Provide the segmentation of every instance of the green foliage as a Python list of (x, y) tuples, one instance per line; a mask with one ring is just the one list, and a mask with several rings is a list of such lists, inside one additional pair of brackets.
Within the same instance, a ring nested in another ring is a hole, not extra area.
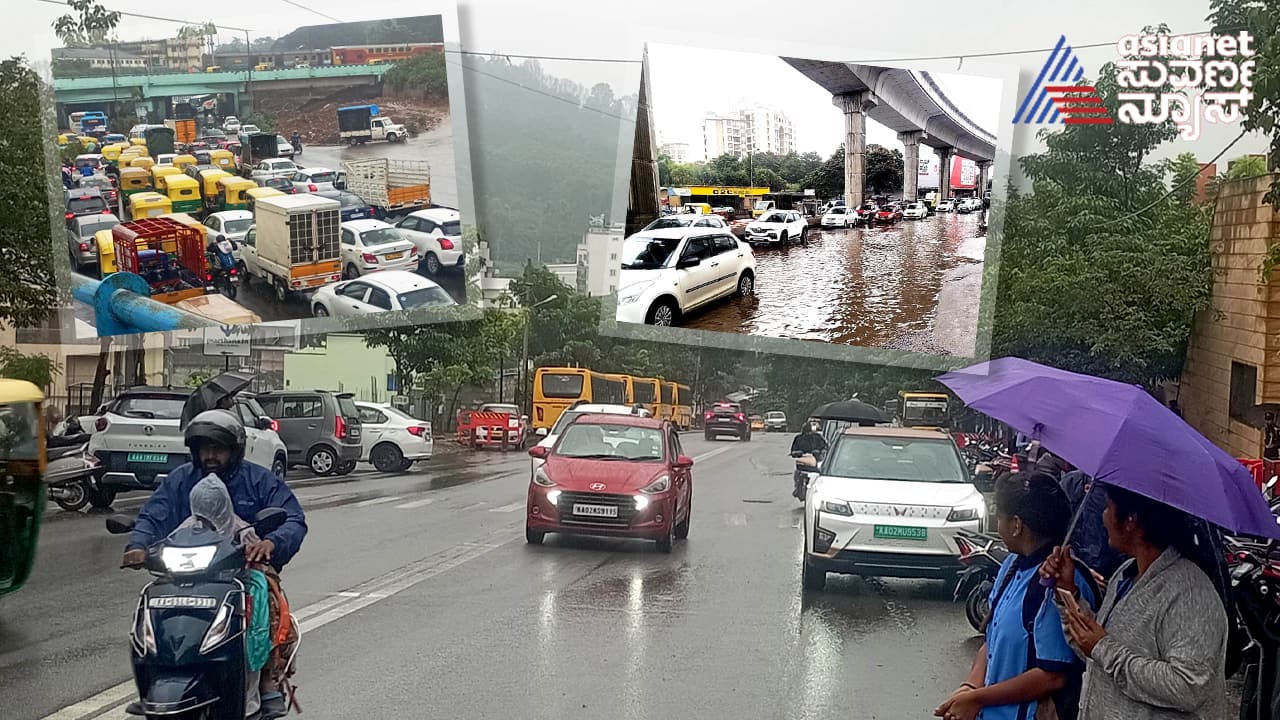
[(725, 154), (706, 163), (677, 163), (665, 156), (659, 158), (659, 185), (664, 186), (711, 185), (768, 187), (774, 191), (793, 191), (805, 189), (813, 186), (805, 184), (824, 163), (816, 153), (790, 153), (785, 155), (768, 153), (763, 153), (740, 158)]
[[(1041, 131), (1047, 150), (1021, 159), (1023, 170), (1033, 184), (1030, 195), (1012, 191), (1005, 212), (993, 345), (994, 356), (1013, 355), (1072, 370), (1145, 385), (1181, 374), (1189, 332), (1196, 312), (1208, 306), (1212, 284), (1208, 238), (1212, 211), (1168, 195), (1168, 171), (1187, 173), (1186, 162), (1146, 162), (1153, 150), (1176, 137), (1178, 128), (1168, 121), (1160, 125), (1073, 125), (1054, 135)], [(1116, 107), (1116, 67), (1108, 63), (1095, 85), (1108, 108)]]
[(52, 25), (56, 36), (69, 47), (85, 47), (105, 42), (113, 30), (118, 26), (121, 14), (115, 11), (109, 11), (94, 0), (69, 0), (66, 4), (77, 12), (63, 15), (56, 19)]
[(829, 198), (842, 197), (844, 192), (845, 152), (842, 143), (830, 157), (803, 179), (801, 184), (805, 188), (813, 188), (818, 198)]
[(808, 417), (814, 409), (825, 403), (849, 399), (854, 397), (881, 408), (901, 390), (947, 392), (945, 388), (932, 379), (937, 372), (908, 368), (866, 365), (807, 359), (800, 357), (774, 357), (767, 360), (764, 382), (766, 389), (752, 404), (759, 411), (784, 411), (793, 423)]
[(61, 372), (57, 363), (47, 356), (40, 354), (26, 355), (11, 347), (0, 347), (0, 377), (25, 380), (43, 389), (51, 385), (54, 377)]
[(45, 114), (41, 106), (42, 84), (37, 75), (18, 57), (0, 63), (0, 106), (6, 109), (0, 116), (0, 152), (6, 159), (0, 166), (0, 186), (6, 189), (0, 196), (0, 262), (7, 269), (0, 277), (0, 319), (17, 326), (37, 325), (45, 319), (57, 302), (57, 286), (53, 265), (53, 244), (50, 239), (50, 184), (57, 175), (56, 168), (46, 168), (46, 139), (41, 119)]
[[(1272, 0), (1211, 0), (1209, 20), (1214, 24), (1213, 32), (1219, 34), (1235, 34), (1247, 30), (1253, 37), (1252, 47), (1256, 49), (1252, 91), (1254, 96), (1244, 107), (1243, 129), (1262, 132), (1271, 138), (1271, 157), (1280, 157), (1280, 4)], [(1265, 201), (1275, 207), (1280, 207), (1280, 176), (1273, 180)]]
[(241, 118), (241, 123), (256, 125), (263, 133), (274, 133), (278, 132), (278, 116), (272, 112), (259, 110), (255, 110), (246, 117)]
[(1226, 173), (1226, 180), (1246, 179), (1261, 176), (1268, 173), (1265, 158), (1254, 156), (1246, 156), (1231, 162)]
[(444, 100), (448, 99), (448, 88), (445, 56), (443, 52), (422, 54), (395, 64), (383, 77), (384, 85), (399, 93), (409, 91), (421, 93), (426, 97)]
[(1189, 203), (1193, 200), (1196, 190), (1196, 185), (1194, 178), (1200, 174), (1201, 166), (1195, 153), (1180, 153), (1170, 164), (1172, 175), (1171, 187), (1174, 191), (1174, 198), (1181, 202)]
[(865, 185), (870, 194), (899, 194), (903, 191), (904, 175), (904, 157), (900, 150), (891, 150), (874, 144), (867, 147), (865, 157)]

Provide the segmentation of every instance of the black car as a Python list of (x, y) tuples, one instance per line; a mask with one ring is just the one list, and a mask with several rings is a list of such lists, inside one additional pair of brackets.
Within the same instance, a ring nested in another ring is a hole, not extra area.
[(342, 223), (360, 219), (373, 219), (384, 220), (384, 214), (377, 208), (372, 206), (366, 201), (353, 193), (337, 190), (332, 191), (323, 191), (312, 193), (316, 196), (337, 200), (341, 206), (340, 214)]
[(722, 435), (733, 435), (744, 441), (750, 441), (752, 432), (749, 419), (739, 404), (728, 402), (719, 402), (706, 411), (704, 419), (704, 434), (707, 441), (713, 440)]

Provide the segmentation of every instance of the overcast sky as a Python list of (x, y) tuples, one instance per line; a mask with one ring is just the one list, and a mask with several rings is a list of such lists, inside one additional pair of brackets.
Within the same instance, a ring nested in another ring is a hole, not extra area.
[[(690, 144), (691, 158), (701, 158), (703, 120), (709, 112), (728, 113), (737, 101), (756, 102), (781, 111), (793, 122), (797, 152), (816, 152), (826, 159), (844, 140), (844, 113), (832, 103), (831, 94), (776, 56), (655, 44), (649, 46), (655, 125), (664, 143), (683, 142)], [(933, 73), (933, 78), (950, 100), (975, 123), (994, 134), (999, 124), (1002, 84), (998, 79), (970, 75)], [(894, 132), (868, 119), (867, 143), (902, 148)], [(693, 80), (695, 72), (711, 79), (705, 82)]]

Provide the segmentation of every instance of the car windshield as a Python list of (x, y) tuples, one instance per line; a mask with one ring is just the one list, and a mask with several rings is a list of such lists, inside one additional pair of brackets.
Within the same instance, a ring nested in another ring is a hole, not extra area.
[(95, 175), (96, 176), (82, 177), (77, 181), (78, 187), (85, 188), (91, 187), (101, 189), (108, 189), (112, 187), (110, 180), (104, 177)]
[(360, 234), (362, 244), (368, 247), (384, 245), (400, 241), (405, 239), (399, 230), (393, 227), (387, 227), (385, 228), (377, 228), (365, 231)]
[(786, 214), (781, 212), (773, 212), (761, 218), (761, 222), (772, 223), (786, 223)]
[(770, 412), (763, 416), (767, 419), (776, 420), (785, 419), (785, 414), (780, 412)]
[(254, 222), (253, 218), (245, 218), (247, 219), (229, 220), (225, 221), (223, 225), (223, 232), (228, 233), (240, 233), (247, 232)]
[(355, 404), (354, 399), (350, 396), (338, 396), (337, 399), (340, 411), (345, 418), (359, 418), (359, 411)]
[(692, 224), (697, 218), (696, 216), (682, 215), (674, 215), (666, 217), (658, 218), (644, 228), (645, 231), (652, 230), (686, 227)]
[(562, 457), (630, 461), (654, 461), (663, 459), (662, 431), (656, 428), (592, 423), (574, 423), (566, 428), (558, 441), (555, 454)]
[(825, 475), (869, 480), (890, 480), (920, 482), (965, 483), (970, 480), (952, 442), (948, 439), (935, 439), (854, 435), (844, 435), (839, 438), (823, 470)]
[(461, 225), (459, 220), (452, 220), (454, 221), (449, 221), (442, 224), (441, 229), (444, 235), (449, 236), (461, 236)]
[(404, 293), (397, 295), (401, 308), (408, 309), (456, 305), (456, 303), (446, 291), (437, 286), (417, 289)]
[(132, 417), (148, 419), (179, 419), (186, 401), (186, 397), (164, 396), (152, 396), (139, 395), (122, 397), (113, 411), (117, 414)]
[(621, 269), (654, 269), (663, 267), (679, 244), (680, 240), (676, 238), (658, 238), (647, 236), (637, 236), (626, 240), (623, 245)]
[(845, 207), (837, 207), (829, 210), (829, 214), (845, 214)]
[(575, 419), (583, 414), (582, 412), (568, 410), (563, 412), (551, 429), (549, 434), (557, 436), (563, 433), (565, 427), (569, 425)]
[(357, 195), (350, 193), (339, 193), (336, 198), (343, 208), (347, 208), (368, 207), (367, 203)]

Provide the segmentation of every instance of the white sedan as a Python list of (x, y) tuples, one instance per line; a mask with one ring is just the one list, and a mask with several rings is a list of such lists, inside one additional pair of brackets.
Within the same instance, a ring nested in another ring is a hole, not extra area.
[(411, 467), (414, 462), (431, 459), (433, 450), (432, 426), (430, 422), (418, 420), (389, 404), (356, 401), (362, 428), (362, 461), (370, 462), (380, 472), (401, 472)]
[(903, 212), (904, 219), (924, 219), (928, 217), (928, 207), (922, 202), (917, 201), (908, 204)]
[(834, 206), (822, 215), (820, 223), (822, 227), (846, 227), (856, 224), (857, 220), (857, 216), (852, 213), (844, 206)]
[(320, 167), (307, 167), (300, 169), (291, 177), (295, 190), (300, 193), (332, 192), (336, 189), (334, 184), (337, 178), (337, 172), (331, 169)]
[(250, 178), (256, 181), (263, 181), (273, 178), (291, 178), (295, 176), (299, 169), (295, 163), (287, 159), (269, 159), (261, 162), (252, 169)]
[(254, 225), (254, 217), (252, 212), (245, 210), (233, 210), (211, 213), (202, 223), (214, 234), (222, 234), (229, 240), (233, 242), (234, 249), (233, 254), (237, 261), (242, 260), (240, 247), (248, 231)]
[(439, 285), (411, 271), (399, 270), (387, 270), (356, 279), (323, 286), (316, 291), (311, 301), (314, 317), (357, 317), (384, 312), (456, 305), (455, 301)]
[(682, 315), (693, 309), (726, 297), (737, 296), (748, 298), (754, 294), (756, 259), (749, 245), (740, 241), (727, 231), (693, 227), (640, 232), (623, 241), (616, 319), (621, 322), (671, 326), (677, 323)]
[(344, 279), (352, 279), (371, 272), (391, 270), (416, 269), (419, 262), (418, 248), (398, 229), (388, 223), (378, 220), (367, 219), (347, 222), (341, 224), (341, 252), (342, 272)]
[(461, 245), (461, 234), (460, 213), (456, 210), (445, 208), (431, 208), (415, 211), (404, 218), (395, 225), (417, 247), (423, 268), (430, 276), (437, 276), (446, 268), (463, 268), (465, 262)]
[(799, 212), (786, 210), (775, 210), (769, 212), (747, 225), (745, 239), (751, 243), (761, 242), (786, 244), (796, 242), (804, 242), (807, 235), (807, 222)]

